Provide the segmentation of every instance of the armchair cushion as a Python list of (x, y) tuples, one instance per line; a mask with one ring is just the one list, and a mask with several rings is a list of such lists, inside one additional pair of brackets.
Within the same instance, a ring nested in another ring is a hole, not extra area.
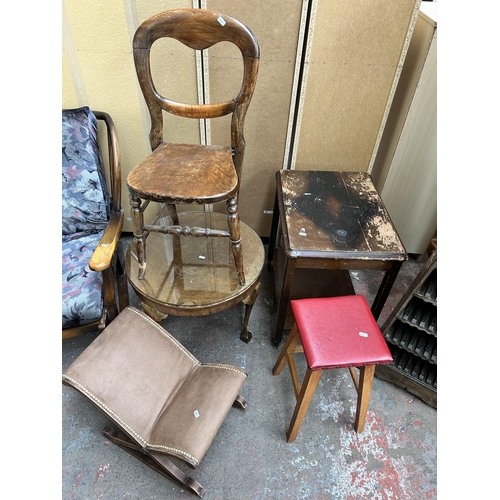
[(103, 297), (102, 293), (103, 283), (102, 273), (93, 271), (89, 267), (88, 263), (104, 232), (91, 234), (77, 233), (73, 235), (63, 235), (62, 242), (62, 328), (70, 328), (87, 324), (100, 319), (103, 309)]
[(100, 232), (106, 228), (109, 215), (110, 198), (107, 188), (102, 161), (97, 138), (97, 118), (87, 106), (78, 109), (64, 110), (62, 114), (62, 235), (69, 235), (80, 232), (91, 233)]
[(71, 328), (88, 324), (100, 319), (104, 310), (103, 295), (103, 278), (101, 273), (93, 271), (89, 268), (89, 261), (107, 227), (110, 214), (110, 197), (105, 178), (103, 164), (97, 137), (97, 120), (93, 112), (87, 107), (77, 109), (63, 110), (62, 115), (62, 329)]

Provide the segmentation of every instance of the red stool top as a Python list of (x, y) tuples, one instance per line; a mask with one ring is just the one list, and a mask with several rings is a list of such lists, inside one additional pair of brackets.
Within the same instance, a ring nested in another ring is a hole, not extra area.
[(292, 300), (291, 305), (293, 313), (299, 332), (308, 366), (313, 370), (326, 369), (373, 364), (384, 364), (392, 362), (392, 356), (364, 297), (358, 295), (327, 298), (316, 298)]

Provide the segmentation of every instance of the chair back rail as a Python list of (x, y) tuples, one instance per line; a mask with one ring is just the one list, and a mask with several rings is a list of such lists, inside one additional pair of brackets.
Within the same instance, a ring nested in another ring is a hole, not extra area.
[[(260, 55), (258, 42), (252, 32), (243, 24), (230, 16), (204, 9), (177, 9), (158, 14), (142, 23), (136, 31), (133, 42), (133, 51), (138, 79), (151, 116), (150, 144), (153, 151), (163, 140), (163, 121), (162, 110), (182, 117), (199, 119), (216, 118), (233, 113), (231, 124), (231, 145), (235, 154), (234, 162), (239, 177), (241, 168), (245, 143), (243, 132), (244, 119), (255, 88), (259, 64)], [(235, 44), (241, 52), (243, 59), (243, 80), (239, 94), (232, 101), (210, 104), (190, 104), (173, 101), (159, 94), (154, 85), (151, 74), (150, 57), (151, 47), (156, 40), (166, 37), (172, 38), (195, 50), (204, 50), (220, 42), (229, 42)]]

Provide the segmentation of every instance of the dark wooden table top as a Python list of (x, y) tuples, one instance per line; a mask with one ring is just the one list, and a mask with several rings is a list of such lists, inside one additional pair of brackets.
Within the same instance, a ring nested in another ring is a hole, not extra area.
[(368, 173), (364, 172), (349, 172), (282, 170), (277, 173), (278, 200), (285, 253), (290, 257), (298, 257), (344, 259), (394, 260), (403, 261), (407, 259), (407, 254), (387, 211)]

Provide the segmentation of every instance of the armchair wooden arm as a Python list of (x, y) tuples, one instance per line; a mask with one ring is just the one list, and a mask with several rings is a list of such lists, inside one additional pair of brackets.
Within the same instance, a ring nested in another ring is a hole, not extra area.
[(110, 115), (104, 112), (98, 111), (93, 111), (97, 119), (103, 121), (106, 125), (108, 149), (109, 172), (110, 178), (110, 194), (112, 198), (111, 209), (111, 214), (108, 226), (98, 246), (94, 252), (89, 262), (89, 267), (93, 270), (98, 272), (108, 268), (116, 251), (123, 224), (124, 216), (124, 211), (121, 205), (121, 158), (117, 133), (114, 123)]
[(124, 218), (123, 208), (120, 212), (112, 214), (107, 228), (103, 236), (93, 254), (89, 262), (89, 267), (94, 271), (99, 272), (109, 268), (117, 249)]

